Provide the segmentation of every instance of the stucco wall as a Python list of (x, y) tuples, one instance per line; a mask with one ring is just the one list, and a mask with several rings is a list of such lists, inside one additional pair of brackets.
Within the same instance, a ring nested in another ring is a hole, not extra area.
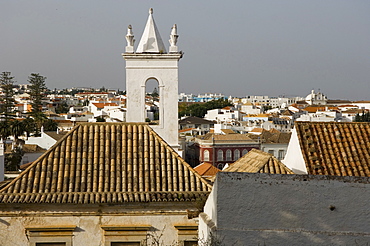
[[(24, 246), (29, 245), (30, 238), (26, 236), (26, 227), (62, 227), (67, 225), (77, 226), (73, 232), (72, 243), (73, 246), (87, 245), (92, 246), (101, 246), (105, 245), (106, 240), (102, 226), (129, 226), (133, 227), (144, 226), (151, 226), (151, 233), (157, 234), (156, 238), (165, 245), (171, 245), (178, 241), (178, 231), (174, 226), (192, 226), (197, 225), (197, 219), (189, 219), (185, 209), (175, 205), (170, 209), (163, 206), (150, 206), (143, 204), (136, 206), (119, 205), (111, 206), (88, 205), (84, 204), (76, 205), (58, 205), (54, 204), (34, 205), (8, 205), (0, 204), (0, 245), (8, 246)], [(196, 239), (196, 235), (190, 237)]]
[[(204, 211), (213, 221), (217, 228), (216, 235), (227, 245), (367, 245), (370, 241), (370, 216), (368, 203), (370, 196), (370, 178), (297, 175), (283, 175), (236, 173), (218, 173), (215, 186), (210, 196)], [(204, 234), (205, 220), (200, 218), (200, 235)]]

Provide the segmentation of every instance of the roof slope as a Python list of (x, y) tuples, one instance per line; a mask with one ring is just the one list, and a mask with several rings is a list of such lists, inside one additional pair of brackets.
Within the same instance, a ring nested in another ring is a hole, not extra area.
[(205, 162), (201, 164), (195, 167), (194, 166), (194, 170), (202, 176), (213, 176), (219, 172), (221, 171), (221, 170), (215, 167), (210, 163)]
[(30, 166), (18, 177), (0, 191), (0, 202), (5, 203), (109, 203), (163, 201), (177, 201), (192, 200), (198, 197), (206, 197), (212, 187), (198, 174), (164, 141), (147, 125), (143, 123), (84, 123), (78, 125)]
[(179, 124), (209, 124), (213, 124), (216, 122), (208, 120), (207, 120), (203, 118), (193, 116), (189, 116), (183, 119), (179, 120)]
[(295, 174), (281, 162), (272, 155), (268, 153), (256, 149), (252, 149), (252, 150), (235, 162), (225, 169), (224, 168), (223, 172), (242, 172), (259, 173), (282, 174)]
[(296, 122), (295, 126), (302, 152), (303, 157), (305, 161), (308, 174), (321, 175), (354, 176), (365, 176), (370, 177), (370, 123), (346, 122)]

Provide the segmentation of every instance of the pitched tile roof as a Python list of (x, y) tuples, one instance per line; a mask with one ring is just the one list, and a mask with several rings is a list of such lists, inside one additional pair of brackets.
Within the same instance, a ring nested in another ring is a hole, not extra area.
[(114, 103), (91, 103), (98, 108), (104, 108), (106, 106), (118, 106), (118, 104)]
[(296, 122), (295, 125), (302, 153), (306, 166), (308, 174), (321, 175), (352, 176), (365, 176), (370, 177), (370, 123), (346, 122)]
[(272, 155), (268, 153), (256, 149), (252, 149), (252, 150), (235, 162), (225, 169), (224, 168), (223, 172), (241, 172), (260, 173), (283, 174), (295, 174), (281, 162)]
[(0, 203), (110, 203), (133, 202), (178, 201), (194, 200), (198, 198), (205, 198), (209, 193), (211, 186), (198, 174), (164, 141), (145, 123), (83, 123), (78, 125), (38, 159), (14, 180), (0, 191)]
[(219, 172), (221, 171), (221, 170), (215, 167), (210, 163), (205, 162), (195, 167), (194, 170), (202, 176), (209, 176), (207, 177), (213, 176)]

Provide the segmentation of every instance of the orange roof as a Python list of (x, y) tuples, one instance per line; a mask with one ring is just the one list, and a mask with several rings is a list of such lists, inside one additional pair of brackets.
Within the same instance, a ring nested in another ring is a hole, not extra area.
[(179, 130), (180, 133), (189, 131), (197, 129), (195, 128), (187, 128), (185, 129)]
[(370, 123), (356, 122), (295, 122), (295, 126), (297, 133), (303, 157), (305, 161), (308, 174), (317, 175), (354, 176), (370, 177)]
[(194, 170), (202, 176), (208, 176), (210, 177), (215, 175), (219, 172), (221, 171), (221, 170), (215, 167), (212, 164), (205, 162), (201, 164), (194, 168)]
[(316, 113), (318, 111), (322, 111), (331, 110), (331, 111), (335, 110), (339, 110), (339, 108), (337, 107), (333, 107), (317, 106), (309, 106), (305, 108), (304, 109), (304, 110), (310, 113)]
[(119, 106), (115, 103), (91, 103), (94, 105), (98, 108), (104, 108), (106, 106)]

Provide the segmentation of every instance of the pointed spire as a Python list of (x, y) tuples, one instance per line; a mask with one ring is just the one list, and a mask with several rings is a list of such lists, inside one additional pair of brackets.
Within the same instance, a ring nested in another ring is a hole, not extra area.
[(166, 53), (166, 50), (158, 30), (153, 18), (153, 10), (151, 7), (149, 11), (149, 16), (142, 36), (137, 49), (135, 53)]

